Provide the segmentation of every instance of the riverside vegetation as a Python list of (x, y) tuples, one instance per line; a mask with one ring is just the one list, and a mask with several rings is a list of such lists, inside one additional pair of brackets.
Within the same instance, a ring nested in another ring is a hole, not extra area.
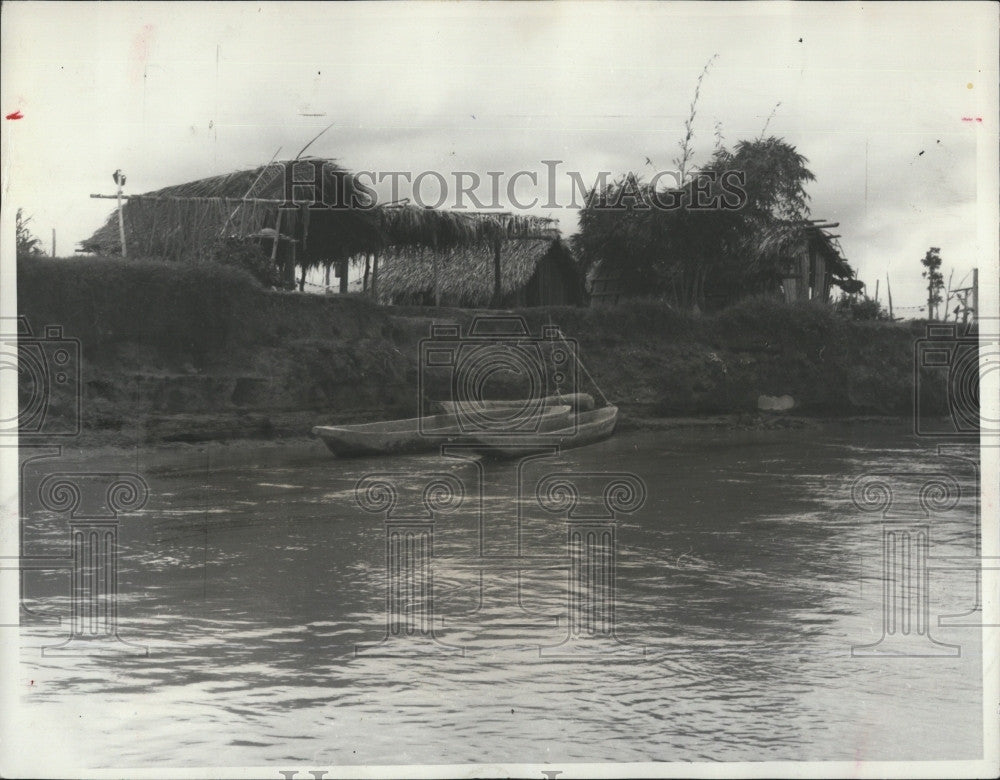
[[(64, 337), (80, 339), (84, 437), (111, 443), (209, 440), (303, 436), (312, 424), (329, 421), (354, 422), (416, 415), (419, 344), (434, 323), (454, 322), (468, 327), (476, 311), (425, 307), (378, 307), (362, 296), (322, 296), (267, 290), (245, 271), (219, 266), (89, 257), (64, 259), (32, 258), (18, 262), (18, 312), (27, 318), (37, 339), (48, 325), (61, 325)], [(771, 298), (751, 298), (713, 314), (696, 314), (657, 301), (636, 299), (615, 307), (546, 307), (520, 310), (535, 335), (552, 323), (578, 343), (581, 357), (597, 384), (621, 408), (623, 428), (655, 427), (671, 419), (735, 414), (740, 424), (759, 424), (758, 396), (790, 394), (796, 401), (796, 416), (908, 416), (913, 405), (913, 342), (925, 333), (924, 322), (857, 321), (823, 303), (788, 304)], [(943, 382), (937, 393), (941, 413), (946, 412)], [(53, 403), (51, 415), (67, 414), (67, 410)]]

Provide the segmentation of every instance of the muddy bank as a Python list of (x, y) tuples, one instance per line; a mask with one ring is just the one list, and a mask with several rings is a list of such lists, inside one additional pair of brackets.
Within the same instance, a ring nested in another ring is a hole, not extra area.
[[(18, 265), (18, 308), (31, 327), (44, 361), (47, 326), (61, 326), (62, 337), (78, 344), (82, 435), (94, 443), (174, 442), (301, 437), (317, 422), (350, 422), (416, 415), (420, 344), (433, 325), (451, 323), (467, 329), (476, 311), (376, 306), (358, 296), (318, 296), (263, 290), (246, 275), (230, 269), (108, 259), (75, 258), (24, 262)], [(854, 322), (821, 305), (791, 305), (756, 299), (714, 315), (695, 315), (647, 301), (610, 308), (555, 308), (521, 310), (533, 335), (551, 323), (577, 343), (583, 363), (604, 394), (622, 408), (622, 429), (701, 424), (747, 426), (797, 425), (796, 419), (870, 415), (908, 418), (912, 409), (914, 341), (925, 332), (921, 323)], [(56, 388), (46, 397), (44, 427), (74, 416), (73, 393)], [(796, 405), (787, 415), (758, 413), (758, 397), (790, 395)], [(928, 400), (943, 409), (944, 390), (937, 376), (927, 376)], [(22, 406), (34, 392), (28, 380), (22, 382)], [(587, 377), (581, 373), (579, 389), (597, 392)]]

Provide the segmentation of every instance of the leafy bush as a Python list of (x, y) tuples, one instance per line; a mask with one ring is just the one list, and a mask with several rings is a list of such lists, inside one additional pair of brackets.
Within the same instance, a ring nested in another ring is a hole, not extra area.
[(888, 312), (880, 302), (867, 296), (843, 295), (835, 302), (835, 311), (854, 320), (871, 321), (887, 321), (891, 319)]
[(238, 268), (247, 272), (265, 287), (279, 287), (281, 282), (279, 270), (268, 254), (266, 254), (257, 241), (234, 238), (228, 238), (218, 242), (212, 249), (211, 260), (220, 265)]
[(20, 259), (28, 257), (38, 257), (44, 255), (41, 240), (32, 233), (28, 226), (33, 218), (29, 216), (25, 217), (23, 213), (23, 209), (18, 208), (16, 212), (16, 257)]

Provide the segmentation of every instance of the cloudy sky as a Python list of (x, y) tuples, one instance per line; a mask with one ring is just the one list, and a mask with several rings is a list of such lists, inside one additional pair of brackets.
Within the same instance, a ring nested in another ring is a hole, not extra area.
[[(708, 159), (718, 122), (726, 145), (767, 132), (785, 138), (810, 160), (813, 216), (838, 221), (843, 250), (872, 290), (890, 274), (897, 312), (914, 316), (923, 297), (919, 260), (929, 246), (938, 246), (956, 286), (973, 267), (996, 264), (997, 12), (996, 4), (739, 4), (467, 3), (292, 4), (16, 3), (3, 3), (2, 106), (2, 124), (4, 219), (22, 205), (47, 247), (56, 228), (59, 254), (67, 254), (103, 222), (111, 204), (87, 196), (115, 191), (110, 174), (119, 167), (128, 174), (127, 191), (138, 192), (265, 163), (276, 154), (290, 158), (332, 122), (308, 153), (337, 159), (351, 170), (473, 172), (545, 171), (542, 160), (559, 160), (589, 183), (598, 174), (671, 168), (698, 75), (711, 56), (718, 55), (704, 80), (695, 125), (696, 163)], [(555, 216), (566, 234), (576, 230), (576, 210), (534, 208), (533, 213)], [(569, 203), (570, 178), (557, 177), (558, 198)]]

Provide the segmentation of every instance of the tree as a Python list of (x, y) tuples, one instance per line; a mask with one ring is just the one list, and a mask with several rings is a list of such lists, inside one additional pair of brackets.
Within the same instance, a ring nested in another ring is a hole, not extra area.
[(928, 300), (927, 313), (928, 319), (936, 319), (936, 305), (942, 302), (941, 292), (944, 287), (944, 279), (940, 269), (942, 262), (939, 248), (931, 247), (920, 262), (927, 269), (922, 273), (922, 277), (928, 280)]
[(38, 257), (43, 255), (42, 244), (41, 239), (33, 235), (28, 226), (33, 218), (23, 216), (23, 209), (18, 208), (16, 212), (16, 257), (19, 259), (30, 257)]
[(880, 302), (865, 295), (859, 295), (855, 293), (850, 293), (845, 290), (834, 304), (834, 310), (841, 314), (855, 320), (890, 321), (890, 315)]
[[(731, 302), (745, 296), (770, 291), (780, 284), (785, 269), (780, 267), (781, 254), (770, 249), (801, 239), (805, 220), (809, 214), (806, 184), (816, 179), (807, 166), (807, 159), (783, 139), (770, 138), (739, 142), (731, 152), (719, 144), (708, 164), (679, 186), (657, 189), (631, 173), (589, 193), (581, 214), (575, 246), (587, 267), (597, 266), (615, 277), (624, 294), (664, 296), (679, 306), (704, 308), (709, 291), (719, 300)], [(732, 203), (733, 192), (722, 184), (734, 172), (743, 175), (745, 198), (738, 208), (697, 208), (697, 201), (717, 202), (724, 197)]]
[[(573, 241), (586, 269), (598, 266), (617, 281), (622, 294), (664, 296), (681, 306), (704, 308), (708, 287), (716, 300), (726, 302), (777, 288), (784, 274), (782, 249), (804, 240), (805, 221), (809, 214), (806, 184), (815, 180), (804, 156), (782, 138), (763, 136), (780, 102), (756, 140), (738, 142), (733, 150), (725, 149), (719, 122), (715, 127), (715, 149), (707, 165), (692, 172), (694, 125), (703, 81), (718, 55), (712, 55), (698, 77), (679, 146), (681, 154), (673, 160), (677, 169), (674, 185), (659, 189), (655, 183), (644, 183), (634, 172), (589, 192), (579, 220), (579, 232)], [(740, 177), (742, 192), (733, 193), (733, 175)], [(702, 205), (719, 203), (725, 198), (726, 207)]]

